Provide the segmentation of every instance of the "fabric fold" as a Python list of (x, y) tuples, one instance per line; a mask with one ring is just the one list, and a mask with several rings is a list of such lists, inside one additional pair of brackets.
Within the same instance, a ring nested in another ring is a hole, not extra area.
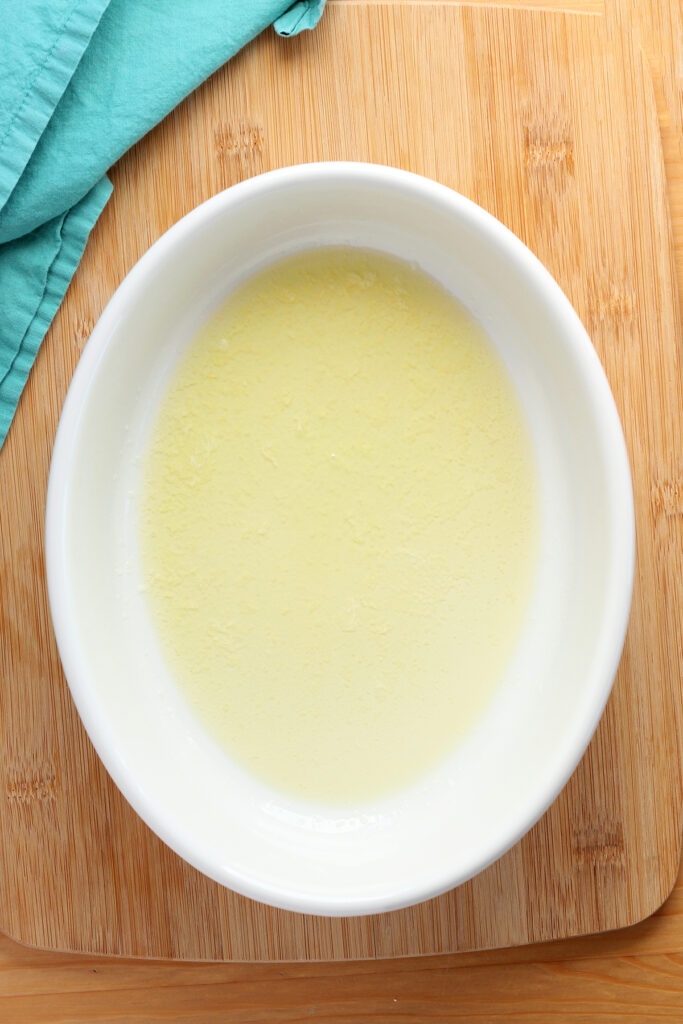
[(0, 440), (5, 437), (41, 342), (62, 300), (81, 257), (90, 232), (113, 190), (106, 176), (77, 204), (65, 213), (42, 225), (32, 233), (0, 248)]
[(3, 10), (3, 41), (4, 55), (2, 61), (3, 82), (0, 94), (5, 93), (0, 112), (0, 209), (4, 206), (12, 192), (76, 69), (110, 0), (81, 0), (77, 3), (56, 0), (51, 6), (51, 15), (55, 22), (55, 36), (49, 48), (44, 42), (44, 53), (36, 43), (29, 45), (32, 33), (37, 31), (31, 20), (32, 5), (14, 4)]
[(275, 21), (274, 26), (276, 32), (283, 37), (293, 36), (304, 30), (310, 30), (314, 28), (321, 16), (325, 5), (325, 0), (299, 0)]

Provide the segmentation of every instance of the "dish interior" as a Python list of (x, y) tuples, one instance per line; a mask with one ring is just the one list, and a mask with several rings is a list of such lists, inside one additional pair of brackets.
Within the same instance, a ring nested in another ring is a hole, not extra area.
[(377, 800), (419, 780), (454, 750), (487, 708), (515, 650), (529, 602), (536, 563), (536, 480), (530, 436), (512, 383), (495, 349), (463, 308), (436, 282), (405, 262), (369, 250), (333, 247), (311, 249), (265, 268), (222, 303), (182, 352), (154, 423), (140, 483), (140, 569), (161, 651), (190, 707), (227, 755), (277, 792), (342, 807)]

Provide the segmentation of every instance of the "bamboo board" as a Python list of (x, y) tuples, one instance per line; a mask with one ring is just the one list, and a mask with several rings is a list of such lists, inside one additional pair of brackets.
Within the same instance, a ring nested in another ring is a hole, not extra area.
[[(267, 32), (207, 83), (113, 169), (115, 194), (94, 232), (81, 265), (41, 352), (0, 460), (0, 778), (0, 927), (23, 942), (56, 949), (186, 959), (280, 960), (366, 958), (470, 950), (558, 938), (628, 925), (650, 914), (669, 893), (677, 873), (681, 824), (681, 639), (683, 471), (680, 335), (663, 167), (655, 104), (636, 39), (593, 0), (572, 13), (434, 4), (333, 3), (315, 33), (284, 42)], [(346, 158), (393, 164), (435, 177), (481, 203), (524, 239), (558, 278), (581, 314), (607, 371), (624, 423), (634, 476), (638, 545), (633, 615), (614, 694), (587, 755), (558, 801), (525, 839), (478, 878), (441, 898), (408, 910), (362, 919), (316, 919), (272, 910), (223, 890), (183, 863), (143, 825), (109, 780), (80, 725), (62, 675), (50, 624), (43, 568), (42, 529), (47, 471), (57, 419), (77, 359), (101, 310), (126, 271), (162, 232), (197, 203), (237, 180), (274, 167), (306, 160)]]

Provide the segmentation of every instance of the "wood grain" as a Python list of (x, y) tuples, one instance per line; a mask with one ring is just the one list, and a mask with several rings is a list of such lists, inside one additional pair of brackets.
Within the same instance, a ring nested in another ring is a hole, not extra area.
[(265, 1021), (365, 1024), (399, 1020), (408, 1024), (450, 1021), (472, 1024), (539, 1021), (543, 1024), (652, 1024), (653, 1020), (680, 1021), (683, 1008), (683, 878), (671, 899), (653, 918), (631, 929), (572, 941), (489, 952), (350, 963), (294, 964), (179, 964), (58, 954), (27, 948), (0, 937), (0, 1020), (16, 1024), (147, 1024), (151, 1021), (196, 1024), (229, 1020), (231, 1024), (252, 1024)]
[(605, 6), (606, 0), (327, 0), (328, 7), (338, 4), (362, 6), (375, 5), (392, 6), (413, 6), (417, 3), (446, 6), (479, 6), (493, 8), (508, 8), (518, 10), (555, 11), (567, 14), (571, 13), (601, 15), (605, 13)]
[[(483, 948), (556, 938), (625, 925), (651, 913), (669, 893), (678, 863), (681, 803), (681, 589), (683, 578), (680, 335), (660, 131), (671, 91), (662, 78), (659, 93), (642, 43), (652, 26), (644, 17), (633, 32), (616, 6), (599, 17), (440, 4), (398, 5), (333, 4), (318, 32), (285, 42), (267, 33), (197, 92), (114, 168), (115, 195), (96, 228), (72, 286), (43, 347), (0, 460), (0, 570), (3, 580), (0, 709), (0, 924), (11, 934), (33, 944), (63, 949), (201, 959), (357, 959)], [(466, 886), (418, 908), (375, 918), (331, 922), (272, 911), (220, 889), (186, 866), (147, 830), (111, 784), (81, 728), (63, 680), (49, 623), (41, 550), (45, 485), (56, 421), (73, 368), (98, 315), (123, 275), (158, 235), (201, 200), (244, 177), (275, 166), (323, 158), (367, 159), (411, 168), (451, 185), (483, 204), (525, 240), (557, 276), (584, 319), (611, 381), (624, 422), (634, 475), (639, 544), (633, 617), (615, 692), (589, 751), (565, 792), (529, 836), (497, 864)], [(344, 1016), (356, 997), (350, 992), (327, 1004), (329, 1013)], [(259, 994), (242, 998), (243, 1019), (258, 1019)], [(86, 1020), (95, 1002), (86, 1000), (62, 1019)], [(208, 1001), (204, 1019), (216, 1019), (219, 1002)], [(125, 1020), (123, 1008), (112, 1005), (112, 1019)], [(162, 1012), (152, 999), (149, 1016)]]

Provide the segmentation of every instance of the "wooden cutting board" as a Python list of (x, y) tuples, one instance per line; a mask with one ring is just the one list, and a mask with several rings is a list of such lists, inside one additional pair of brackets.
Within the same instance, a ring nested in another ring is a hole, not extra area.
[[(50, 948), (155, 957), (250, 960), (367, 958), (477, 949), (557, 938), (628, 925), (651, 913), (667, 896), (677, 875), (683, 788), (679, 742), (683, 703), (681, 615), (683, 592), (683, 417), (678, 310), (656, 107), (639, 42), (618, 3), (579, 0), (569, 13), (447, 4), (332, 3), (317, 31), (285, 42), (269, 31), (211, 79), (113, 169), (114, 196), (96, 227), (79, 270), (37, 360), (0, 460), (0, 927), (23, 942)], [(561, 282), (584, 320), (612, 384), (625, 428), (634, 478), (638, 540), (634, 604), (626, 646), (612, 698), (588, 752), (564, 792), (530, 834), (488, 871), (447, 895), (412, 909), (363, 919), (329, 920), (275, 911), (233, 894), (198, 874), (161, 843), (134, 814), (105, 773), (77, 717), (63, 677), (50, 624), (43, 565), (43, 515), (49, 459), (58, 416), (75, 364), (100, 312), (125, 273), (156, 238), (194, 205), (243, 177), (298, 161), (343, 158), (389, 163), (429, 175), (474, 198), (525, 240)]]

